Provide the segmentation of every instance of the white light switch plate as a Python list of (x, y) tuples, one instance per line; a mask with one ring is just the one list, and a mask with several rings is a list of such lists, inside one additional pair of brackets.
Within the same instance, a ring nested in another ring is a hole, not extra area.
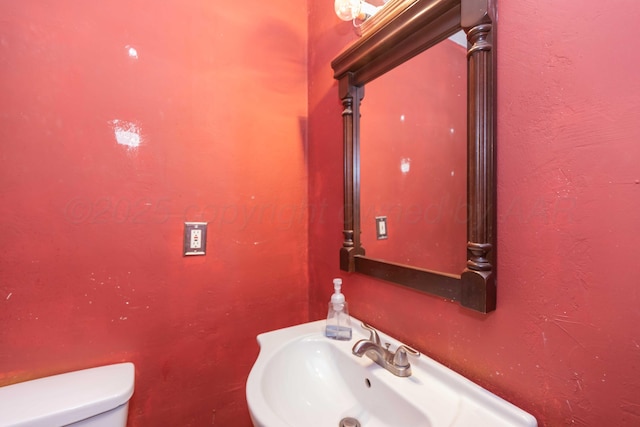
[(379, 216), (375, 218), (376, 222), (376, 235), (378, 240), (383, 240), (388, 238), (387, 220), (387, 216)]
[(184, 229), (184, 234), (183, 247), (185, 256), (196, 255), (206, 255), (206, 246), (207, 224), (206, 222), (185, 222)]

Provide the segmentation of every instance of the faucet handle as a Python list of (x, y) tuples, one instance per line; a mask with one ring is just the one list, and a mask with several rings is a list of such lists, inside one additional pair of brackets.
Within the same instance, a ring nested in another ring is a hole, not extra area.
[(410, 365), (408, 359), (408, 355), (416, 357), (420, 356), (420, 353), (416, 350), (408, 346), (404, 345), (400, 345), (396, 351), (393, 360), (394, 365), (398, 367), (407, 367)]
[(376, 330), (371, 326), (364, 322), (362, 322), (362, 327), (367, 330), (370, 331), (370, 335), (369, 340), (377, 344), (378, 345), (382, 344), (381, 343), (379, 336)]

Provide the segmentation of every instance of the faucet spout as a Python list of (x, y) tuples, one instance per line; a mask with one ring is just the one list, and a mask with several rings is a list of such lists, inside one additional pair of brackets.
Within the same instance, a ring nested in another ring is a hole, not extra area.
[[(366, 354), (372, 360), (377, 364), (397, 376), (403, 377), (407, 377), (411, 375), (411, 368), (408, 360), (407, 353), (417, 357), (419, 353), (412, 349), (403, 345), (399, 347), (395, 353), (388, 349), (389, 345), (387, 343), (386, 348), (381, 345), (377, 333), (367, 325), (367, 329), (372, 330), (371, 339), (362, 339), (356, 342), (352, 349), (352, 353), (357, 357), (361, 357)], [(374, 339), (374, 332), (377, 339)]]
[(362, 339), (355, 343), (352, 349), (352, 353), (357, 356), (361, 357), (366, 354), (373, 360), (378, 364), (378, 360), (385, 361), (387, 357), (388, 350), (381, 347), (380, 344), (370, 341), (366, 339)]

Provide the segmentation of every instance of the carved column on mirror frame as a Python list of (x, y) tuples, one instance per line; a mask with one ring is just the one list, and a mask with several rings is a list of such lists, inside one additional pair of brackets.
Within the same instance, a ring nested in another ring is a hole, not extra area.
[(343, 231), (344, 237), (343, 246), (340, 252), (340, 268), (345, 271), (354, 272), (355, 268), (354, 255), (359, 254), (364, 255), (360, 244), (359, 227), (360, 216), (359, 207), (359, 182), (360, 176), (359, 163), (359, 120), (353, 120), (360, 117), (360, 103), (363, 97), (364, 88), (351, 84), (353, 77), (352, 73), (347, 73), (339, 82), (339, 95), (344, 107), (342, 114), (343, 121), (344, 179), (344, 226)]
[(494, 265), (495, 253), (494, 247), (495, 237), (495, 122), (494, 110), (495, 96), (493, 41), (492, 32), (493, 26), (488, 15), (484, 15), (484, 21), (466, 30), (469, 43), (468, 62), (469, 130), (469, 139), (468, 154), (470, 163), (477, 166), (468, 173), (468, 254), (467, 267), (462, 275), (461, 304), (465, 306), (485, 313), (494, 310), (496, 305), (496, 290)]

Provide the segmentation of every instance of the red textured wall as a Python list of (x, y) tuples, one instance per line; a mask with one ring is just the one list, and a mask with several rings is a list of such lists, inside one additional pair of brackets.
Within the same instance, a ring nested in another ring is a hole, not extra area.
[(640, 61), (633, 53), (634, 30), (640, 11), (640, 4), (621, 0), (605, 3), (597, 1), (567, 2), (539, 1), (499, 2), (498, 52), (498, 310), (488, 315), (476, 314), (447, 301), (339, 270), (338, 251), (342, 241), (341, 192), (342, 185), (341, 108), (328, 63), (354, 37), (349, 24), (338, 21), (329, 8), (310, 4), (309, 170), (311, 207), (328, 215), (310, 217), (310, 318), (324, 318), (333, 275), (345, 278), (343, 289), (353, 314), (409, 343), (536, 416), (541, 426), (582, 425), (634, 426), (640, 424), (640, 339), (637, 326), (640, 321), (638, 279), (635, 269), (640, 232), (640, 120), (640, 82), (637, 71)]
[[(0, 385), (56, 373), (127, 360), (136, 363), (136, 388), (130, 410), (130, 426), (250, 425), (244, 395), (245, 380), (259, 350), (254, 338), (258, 333), (307, 320), (307, 186), (305, 148), (307, 104), (307, 6), (293, 0), (235, 2), (118, 0), (103, 2), (25, 0), (0, 4), (0, 303)], [(208, 254), (204, 257), (182, 257), (183, 221), (209, 221)]]

